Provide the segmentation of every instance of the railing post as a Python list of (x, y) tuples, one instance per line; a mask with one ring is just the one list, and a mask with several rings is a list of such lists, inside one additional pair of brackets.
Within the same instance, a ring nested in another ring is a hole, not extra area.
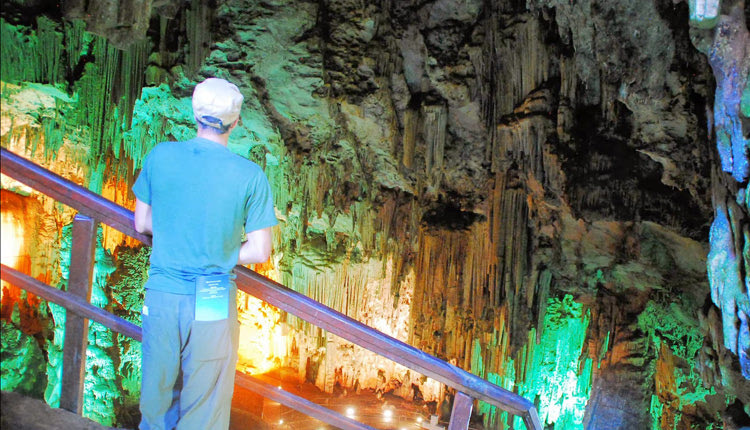
[(536, 408), (532, 406), (523, 416), (523, 419), (527, 429), (530, 430), (534, 429), (535, 430), (542, 430), (542, 425), (537, 412)]
[[(82, 411), (88, 329), (88, 320), (68, 310), (66, 316), (63, 356), (62, 386), (60, 400), (60, 407), (80, 415)], [(75, 216), (72, 229), (72, 240), (68, 286), (68, 292), (89, 302), (91, 296), (96, 243), (97, 223), (91, 218), (80, 214)]]
[(454, 399), (448, 430), (464, 430), (468, 429), (470, 419), (473, 406), (473, 398), (461, 392), (458, 391)]

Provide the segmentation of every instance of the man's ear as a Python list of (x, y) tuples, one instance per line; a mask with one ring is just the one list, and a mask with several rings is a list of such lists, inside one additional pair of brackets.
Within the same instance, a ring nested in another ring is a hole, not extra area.
[(229, 129), (229, 130), (233, 130), (239, 123), (240, 119), (240, 117), (238, 117), (232, 124)]

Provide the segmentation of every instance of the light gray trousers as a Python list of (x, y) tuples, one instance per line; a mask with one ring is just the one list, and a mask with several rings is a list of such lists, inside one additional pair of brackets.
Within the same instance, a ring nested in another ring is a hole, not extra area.
[(237, 358), (239, 326), (237, 316), (236, 289), (233, 285), (230, 295), (229, 318), (217, 321), (194, 321), (195, 296), (174, 294), (153, 290), (146, 290), (143, 318), (142, 367), (142, 377), (140, 407), (142, 418), (139, 429), (144, 430), (228, 430)]

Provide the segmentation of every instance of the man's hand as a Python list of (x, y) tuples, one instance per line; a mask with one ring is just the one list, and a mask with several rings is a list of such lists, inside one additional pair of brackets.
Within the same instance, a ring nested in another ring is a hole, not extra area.
[(140, 233), (152, 235), (152, 210), (151, 206), (143, 202), (136, 198), (136, 202), (134, 218), (135, 229)]
[(238, 261), (238, 264), (242, 265), (260, 263), (266, 262), (270, 257), (272, 245), (271, 226), (263, 229), (257, 230), (246, 234), (246, 241), (242, 243), (240, 250)]

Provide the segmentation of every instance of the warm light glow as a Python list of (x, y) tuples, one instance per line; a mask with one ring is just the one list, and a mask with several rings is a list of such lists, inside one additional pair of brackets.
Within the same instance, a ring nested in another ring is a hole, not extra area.
[(238, 293), (238, 315), (240, 322), (240, 331), (238, 368), (250, 374), (262, 374), (280, 366), (287, 351), (287, 338), (280, 326), (280, 314), (277, 309), (267, 304), (262, 301), (243, 292)]
[[(21, 251), (23, 249), (24, 233), (23, 225), (19, 219), (10, 212), (5, 211), (1, 213), (0, 222), (0, 230), (3, 232), (0, 235), (0, 261), (7, 266), (18, 269), (18, 263)], [(0, 297), (2, 297), (2, 290), (5, 283), (4, 281), (0, 287)]]
[(0, 228), (2, 232), (0, 236), (0, 261), (7, 266), (17, 268), (18, 259), (23, 245), (23, 240), (24, 234), (23, 226), (19, 219), (8, 212), (2, 212), (1, 217), (1, 223)]
[(355, 413), (355, 409), (352, 407), (348, 407), (346, 410), (346, 415), (349, 417), (353, 417)]
[[(290, 335), (288, 327), (280, 322), (280, 314), (277, 309), (252, 296), (240, 291), (238, 295), (238, 315), (240, 322), (240, 339), (238, 369), (250, 374), (262, 374), (281, 366), (288, 353)], [(278, 262), (273, 255), (267, 263), (253, 265), (254, 270), (260, 274), (277, 281), (280, 279), (280, 274), (276, 268)]]
[(280, 419), (279, 422), (280, 425), (284, 423), (284, 420), (282, 419)]
[[(25, 234), (24, 224), (20, 218), (14, 212), (7, 210), (9, 205), (5, 204), (3, 208), (5, 210), (0, 213), (0, 231), (3, 231), (0, 235), (0, 261), (7, 266), (20, 270), (24, 270), (20, 265), (21, 252), (24, 252), (24, 238)], [(8, 284), (4, 280), (0, 284), (0, 298), (3, 296), (3, 292)], [(7, 182), (8, 177), (4, 175), (2, 177), (3, 183)]]
[(383, 421), (387, 423), (389, 423), (393, 421), (394, 410), (392, 406), (387, 406), (383, 411)]
[[(129, 198), (129, 191), (130, 187), (125, 179), (116, 180), (111, 179), (103, 184), (101, 195), (107, 199), (127, 208), (127, 209), (134, 210), (135, 203), (134, 199)], [(125, 234), (114, 228), (102, 223), (102, 243), (103, 247), (111, 252), (119, 245), (124, 243), (129, 246), (137, 246), (139, 241)]]
[(417, 421), (418, 423), (422, 423), (423, 420), (422, 417), (417, 417)]
[(281, 275), (278, 269), (280, 260), (282, 255), (280, 254), (273, 254), (268, 261), (264, 263), (256, 264), (252, 266), (253, 270), (262, 275), (277, 282), (279, 282), (281, 278)]

